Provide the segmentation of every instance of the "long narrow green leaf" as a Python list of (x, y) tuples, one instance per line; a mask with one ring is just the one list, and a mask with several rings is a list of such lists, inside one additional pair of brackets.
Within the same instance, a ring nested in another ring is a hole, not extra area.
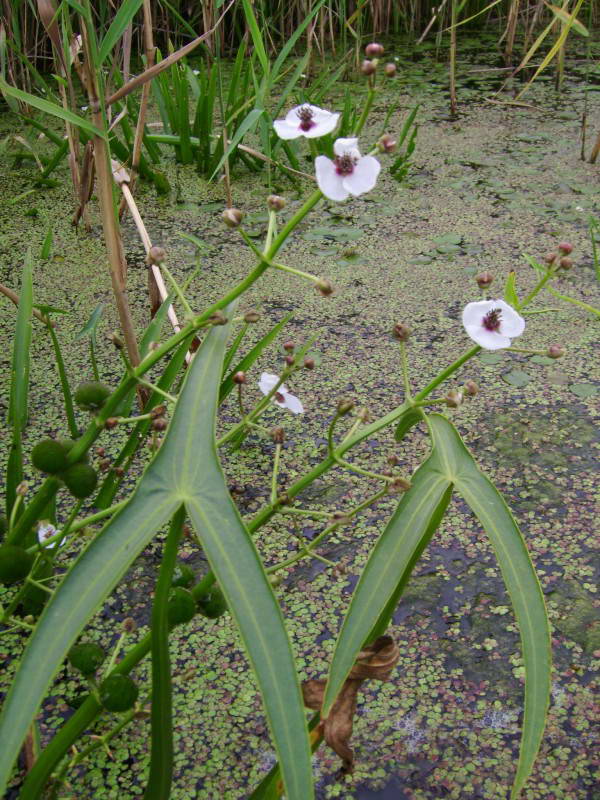
[(173, 417), (160, 450), (145, 472), (129, 503), (112, 519), (77, 560), (53, 596), (34, 631), (0, 717), (0, 793), (5, 786), (22, 741), (52, 679), (73, 641), (142, 549), (181, 503), (185, 504), (244, 641), (260, 687), (282, 767), (287, 794), (290, 800), (311, 800), (313, 795), (309, 740), (295, 665), (283, 618), (255, 547), (231, 497), (216, 454), (215, 432), (216, 412), (223, 357), (230, 325), (213, 328), (205, 338), (188, 371)]
[(264, 44), (262, 34), (258, 25), (250, 0), (242, 0), (246, 23), (250, 32), (256, 53), (261, 64), (264, 77), (268, 76), (269, 72), (269, 61)]
[(90, 122), (57, 104), (16, 88), (10, 85), (0, 78), (0, 91), (6, 96), (13, 97), (24, 103), (36, 108), (46, 114), (57, 117), (85, 131), (90, 135), (105, 138), (105, 134)]
[(99, 57), (100, 64), (103, 64), (106, 59), (119, 40), (137, 12), (142, 4), (142, 0), (124, 0), (121, 4), (100, 46)]
[(302, 34), (319, 11), (325, 0), (317, 0), (300, 25), (294, 31), (282, 48), (273, 65), (271, 77), (272, 82), (276, 80), (282, 67), (291, 51)]
[(247, 115), (237, 129), (228, 146), (208, 180), (213, 180), (225, 161), (235, 150), (245, 134), (253, 128), (264, 113), (264, 109), (259, 108), (255, 108)]

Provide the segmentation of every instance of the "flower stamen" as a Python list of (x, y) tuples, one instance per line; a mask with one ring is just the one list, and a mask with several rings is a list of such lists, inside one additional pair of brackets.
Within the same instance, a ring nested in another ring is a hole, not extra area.
[(492, 332), (498, 332), (501, 325), (501, 321), (502, 311), (499, 307), (494, 309), (492, 309), (486, 313), (482, 320), (482, 324), (485, 329)]
[(313, 120), (314, 113), (312, 109), (308, 106), (302, 106), (296, 112), (300, 120), (300, 129), (305, 132), (310, 130), (317, 125)]
[(336, 173), (341, 176), (351, 175), (358, 160), (349, 153), (345, 153), (341, 156), (336, 156), (334, 160), (336, 171)]

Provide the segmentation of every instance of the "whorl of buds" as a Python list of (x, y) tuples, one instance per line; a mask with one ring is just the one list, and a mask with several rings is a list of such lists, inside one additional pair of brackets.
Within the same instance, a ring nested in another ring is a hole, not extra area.
[(477, 395), (479, 391), (478, 385), (475, 381), (471, 380), (467, 380), (464, 385), (464, 390), (463, 388), (464, 394), (468, 397), (473, 397)]
[(283, 209), (286, 204), (286, 200), (281, 196), (272, 194), (268, 196), (267, 201), (268, 208), (274, 211), (279, 211)]
[(549, 265), (553, 264), (556, 259), (557, 255), (555, 252), (549, 252), (544, 255), (543, 259), (545, 263)]
[(279, 426), (273, 427), (270, 431), (270, 435), (273, 442), (277, 444), (282, 444), (285, 439), (285, 432), (283, 427)]
[(389, 134), (384, 134), (379, 141), (379, 147), (381, 151), (387, 153), (391, 153), (395, 150), (397, 145), (397, 141)]
[(315, 361), (314, 359), (310, 357), (306, 357), (304, 360), (304, 367), (307, 369), (311, 370), (315, 368)]
[(571, 253), (573, 249), (573, 245), (571, 243), (567, 242), (561, 242), (558, 246), (559, 251), (563, 254), (567, 255)]
[(484, 272), (477, 274), (475, 278), (478, 286), (482, 289), (487, 288), (493, 283), (494, 277), (489, 271), (484, 271)]
[(396, 323), (393, 329), (393, 333), (394, 337), (400, 341), (406, 342), (409, 338), (413, 329), (403, 323)]
[(238, 209), (232, 208), (226, 208), (222, 213), (222, 218), (226, 225), (231, 228), (235, 228), (240, 225), (244, 215), (243, 212)]
[(221, 310), (218, 310), (212, 314), (208, 319), (208, 323), (214, 325), (222, 325), (227, 324), (228, 320)]
[(293, 341), (289, 340), (283, 344), (283, 348), (285, 351), (290, 353), (294, 351), (295, 347), (295, 343)]
[(244, 322), (252, 324), (258, 322), (260, 318), (260, 314), (257, 311), (251, 310), (244, 313)]
[(397, 477), (388, 483), (387, 489), (389, 493), (394, 494), (407, 491), (411, 488), (411, 483), (406, 479), (401, 477)]
[(554, 359), (558, 359), (564, 356), (566, 351), (562, 346), (558, 345), (552, 345), (548, 347), (547, 352), (547, 357)]
[(574, 264), (573, 259), (567, 256), (563, 256), (560, 260), (559, 264), (562, 269), (566, 270), (570, 270), (573, 266)]
[(330, 296), (333, 292), (333, 286), (329, 280), (325, 279), (318, 279), (315, 284), (318, 291), (324, 296)]
[(246, 384), (247, 380), (246, 373), (242, 371), (239, 371), (234, 374), (233, 379), (234, 383), (239, 385)]
[(149, 266), (154, 265), (159, 265), (165, 261), (166, 257), (166, 252), (163, 247), (157, 246), (152, 246), (149, 250), (147, 256), (146, 262)]
[(115, 428), (119, 423), (119, 419), (116, 417), (110, 417), (105, 421), (104, 425), (105, 429), (110, 430)]
[(361, 65), (361, 71), (364, 75), (369, 76), (375, 73), (376, 69), (376, 63), (370, 60), (364, 60)]
[(365, 50), (365, 54), (370, 58), (376, 57), (380, 57), (384, 52), (384, 48), (380, 43), (373, 42), (366, 45)]
[(353, 410), (355, 405), (354, 401), (347, 399), (343, 399), (338, 402), (337, 407), (337, 416), (345, 416)]
[(446, 395), (444, 399), (446, 404), (449, 408), (457, 408), (462, 404), (464, 397), (463, 392), (456, 390), (449, 390)]
[(384, 73), (386, 77), (390, 78), (395, 76), (397, 69), (396, 64), (392, 62), (385, 64), (384, 71)]

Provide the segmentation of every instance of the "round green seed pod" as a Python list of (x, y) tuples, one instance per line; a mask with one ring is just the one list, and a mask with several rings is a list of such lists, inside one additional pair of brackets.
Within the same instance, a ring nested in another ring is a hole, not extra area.
[(33, 554), (29, 554), (24, 548), (7, 544), (0, 547), (0, 583), (11, 585), (24, 579), (30, 572), (34, 558)]
[(68, 660), (72, 667), (82, 673), (85, 677), (89, 677), (93, 675), (104, 661), (106, 656), (105, 652), (98, 644), (92, 643), (82, 643), (72, 647), (68, 654)]
[(221, 590), (217, 587), (212, 590), (209, 594), (199, 600), (198, 601), (198, 609), (201, 614), (208, 618), (215, 619), (223, 615), (228, 609), (225, 599)]
[(111, 389), (104, 384), (96, 381), (90, 381), (82, 383), (78, 386), (75, 392), (74, 397), (76, 403), (81, 409), (92, 412), (100, 410), (111, 393)]
[(66, 468), (67, 456), (67, 452), (63, 446), (59, 441), (47, 438), (38, 443), (33, 449), (31, 455), (32, 462), (36, 468), (45, 473), (54, 474), (60, 472)]
[[(77, 442), (74, 439), (66, 437), (59, 437), (58, 440), (65, 450), (68, 455), (71, 450)], [(89, 457), (89, 453), (86, 451), (80, 458), (77, 463), (84, 462), (88, 463)]]
[(85, 498), (92, 494), (96, 487), (98, 479), (96, 471), (89, 465), (84, 463), (79, 462), (74, 464), (61, 474), (62, 479), (73, 496), (79, 499)]
[(120, 674), (115, 674), (108, 677), (101, 683), (99, 688), (100, 700), (105, 709), (116, 712), (123, 712), (132, 708), (136, 701), (139, 693), (138, 688), (134, 682), (129, 676)]
[(187, 587), (192, 584), (195, 579), (193, 570), (186, 564), (182, 562), (177, 562), (173, 573), (172, 582), (172, 587)]
[(194, 598), (188, 590), (177, 586), (172, 592), (169, 598), (167, 611), (169, 625), (173, 626), (190, 621), (196, 613), (196, 604)]

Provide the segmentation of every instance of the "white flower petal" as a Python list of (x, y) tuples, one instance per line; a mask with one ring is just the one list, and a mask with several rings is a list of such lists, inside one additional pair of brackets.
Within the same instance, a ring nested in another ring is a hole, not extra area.
[(350, 175), (344, 176), (343, 181), (343, 185), (352, 195), (357, 196), (373, 189), (376, 183), (381, 167), (380, 162), (375, 158), (371, 156), (365, 156), (358, 161)]
[(481, 326), (483, 317), (496, 306), (494, 301), (480, 301), (478, 302), (471, 302), (463, 309), (462, 319), (463, 325), (466, 327), (470, 325)]
[(299, 398), (288, 392), (283, 393), (284, 401), (283, 406), (295, 414), (304, 413), (304, 408)]
[(303, 135), (307, 138), (316, 138), (327, 135), (333, 131), (337, 125), (340, 115), (337, 113), (333, 114), (326, 111), (327, 117), (319, 118), (315, 115), (313, 119), (315, 126), (307, 131), (303, 132)]
[(499, 299), (494, 301), (495, 307), (501, 309), (500, 328), (501, 334), (512, 338), (520, 336), (523, 332), (525, 328), (525, 320), (518, 313), (515, 309), (503, 300)]
[(278, 376), (267, 372), (263, 372), (259, 380), (258, 385), (261, 392), (265, 395), (269, 394), (279, 381)]
[(293, 108), (286, 114), (285, 121), (291, 125), (298, 127), (300, 122), (298, 114), (299, 110), (305, 106), (300, 105)]
[(358, 139), (356, 138), (338, 138), (334, 144), (334, 153), (338, 156), (342, 156), (347, 153), (357, 157), (361, 157), (357, 147)]
[(495, 331), (490, 331), (481, 326), (468, 326), (466, 329), (468, 334), (475, 342), (483, 348), (489, 350), (495, 350), (505, 348), (511, 346), (511, 339)]
[(315, 160), (315, 168), (317, 184), (324, 195), (329, 199), (335, 201), (343, 201), (349, 196), (349, 192), (344, 188), (342, 177), (337, 174), (335, 163), (325, 156), (318, 156)]
[(299, 126), (298, 122), (295, 124), (290, 123), (286, 120), (277, 120), (272, 124), (279, 138), (285, 140), (289, 140), (299, 138), (303, 133)]

